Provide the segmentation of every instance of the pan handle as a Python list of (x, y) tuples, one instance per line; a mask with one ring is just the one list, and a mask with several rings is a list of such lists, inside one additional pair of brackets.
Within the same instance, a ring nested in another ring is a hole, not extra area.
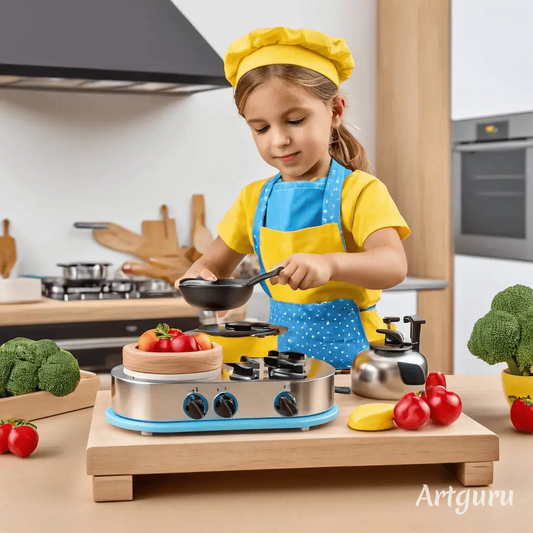
[(88, 222), (75, 222), (73, 227), (80, 229), (108, 229), (108, 225), (104, 223)]
[(254, 277), (248, 280), (245, 286), (251, 286), (270, 278), (278, 275), (283, 269), (283, 267), (279, 267), (273, 270)]

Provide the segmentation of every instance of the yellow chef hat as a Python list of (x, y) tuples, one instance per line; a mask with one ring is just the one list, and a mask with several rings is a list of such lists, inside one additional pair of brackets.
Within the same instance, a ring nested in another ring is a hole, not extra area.
[(247, 72), (261, 66), (275, 64), (289, 64), (301, 66), (317, 72), (325, 76), (339, 86), (342, 81), (348, 79), (354, 66), (353, 57), (345, 40), (341, 38), (332, 38), (321, 32), (307, 29), (292, 29), (285, 27), (273, 27), (275, 28), (257, 29), (234, 41), (227, 50), (224, 61), (226, 77), (234, 88), (242, 76)]

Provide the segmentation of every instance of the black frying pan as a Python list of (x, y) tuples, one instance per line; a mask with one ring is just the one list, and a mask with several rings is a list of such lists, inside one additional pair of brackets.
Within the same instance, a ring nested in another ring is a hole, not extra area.
[(243, 305), (249, 300), (252, 295), (254, 285), (264, 280), (278, 275), (283, 269), (283, 267), (279, 267), (273, 270), (250, 279), (219, 279), (215, 281), (204, 280), (203, 278), (185, 278), (180, 281), (179, 289), (185, 300), (189, 305), (202, 309), (217, 311), (228, 310), (237, 308)]

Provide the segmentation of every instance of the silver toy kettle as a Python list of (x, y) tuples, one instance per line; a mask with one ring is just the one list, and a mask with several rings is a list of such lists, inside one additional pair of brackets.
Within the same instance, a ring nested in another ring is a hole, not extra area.
[(379, 329), (375, 331), (385, 335), (384, 342), (370, 343), (370, 348), (359, 353), (355, 358), (352, 364), (351, 375), (351, 389), (354, 394), (375, 399), (398, 400), (407, 392), (416, 392), (424, 388), (428, 370), (427, 359), (419, 352), (420, 346), (420, 334), (421, 326), (426, 321), (415, 315), (403, 317), (404, 323), (410, 322), (410, 340), (405, 340), (401, 332), (390, 329), (392, 322), (400, 322), (400, 317), (387, 317), (383, 319), (389, 329)]

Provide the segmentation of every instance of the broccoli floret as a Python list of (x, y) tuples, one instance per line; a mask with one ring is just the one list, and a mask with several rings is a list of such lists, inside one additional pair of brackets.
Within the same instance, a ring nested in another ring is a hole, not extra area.
[(514, 285), (496, 294), (491, 303), (491, 309), (487, 315), (479, 320), (475, 324), (467, 347), (471, 353), (491, 365), (502, 362), (506, 362), (511, 373), (518, 375), (529, 375), (533, 366), (533, 289), (524, 285)]
[(17, 359), (25, 361), (34, 362), (33, 360), (35, 352), (35, 348), (36, 342), (32, 340), (22, 337), (18, 337), (3, 344), (1, 348), (2, 352), (8, 352), (14, 355)]
[(6, 387), (13, 369), (17, 360), (15, 356), (10, 352), (6, 351), (2, 351), (0, 346), (0, 398), (8, 396), (7, 395)]
[(0, 398), (9, 395), (17, 395), (29, 393), (39, 390), (47, 391), (57, 396), (64, 396), (74, 391), (80, 381), (80, 372), (77, 360), (68, 352), (60, 349), (55, 342), (48, 340), (35, 341), (20, 337), (10, 340), (0, 347)]
[(491, 310), (505, 311), (515, 316), (530, 309), (533, 309), (533, 289), (527, 286), (521, 285), (518, 284), (507, 288), (497, 294), (493, 299), (491, 305)]
[(11, 372), (6, 388), (7, 392), (13, 395), (20, 395), (35, 392), (38, 386), (38, 378), (37, 374), (38, 366), (27, 361), (17, 360)]
[(522, 373), (527, 372), (528, 374), (529, 368), (533, 366), (533, 310), (528, 310), (518, 315), (517, 319), (520, 325), (521, 331), (521, 337), (516, 356), (517, 363), (519, 368)]
[(57, 396), (65, 396), (73, 392), (76, 388), (80, 380), (80, 371), (78, 362), (70, 352), (61, 349), (60, 351), (49, 356), (45, 363), (41, 366), (38, 372), (38, 383), (39, 389), (47, 391)]
[(504, 362), (516, 355), (520, 338), (520, 326), (516, 317), (504, 311), (491, 310), (482, 318), (475, 323), (470, 339), (468, 342), (468, 348), (471, 353), (491, 365)]
[(35, 347), (34, 360), (30, 361), (41, 366), (49, 357), (54, 355), (60, 352), (60, 348), (58, 346), (54, 341), (50, 340), (40, 340), (35, 342)]

